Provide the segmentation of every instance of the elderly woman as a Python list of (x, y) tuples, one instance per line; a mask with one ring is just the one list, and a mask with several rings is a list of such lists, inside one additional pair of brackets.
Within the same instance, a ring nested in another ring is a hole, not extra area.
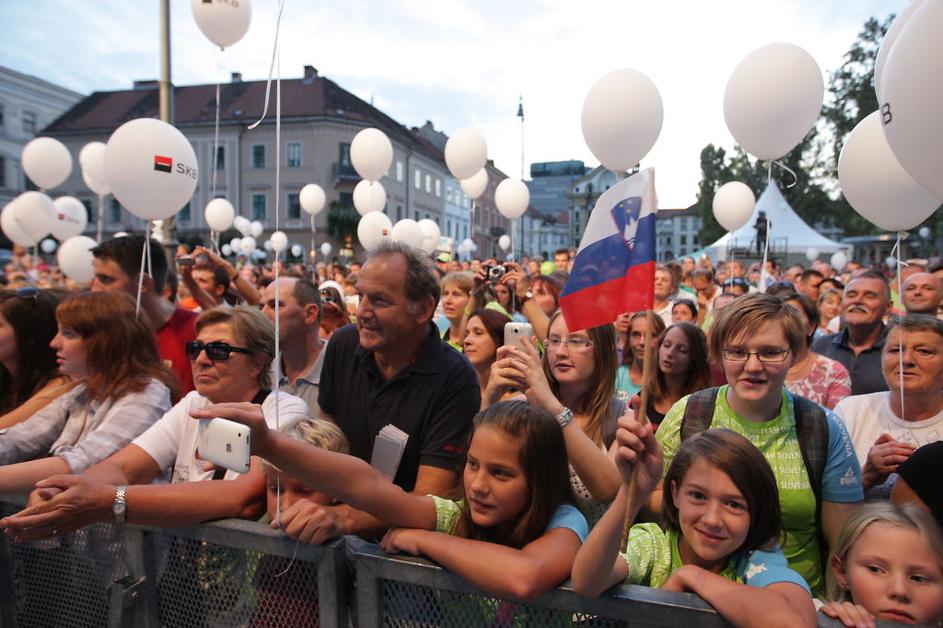
[(943, 367), (943, 322), (930, 315), (911, 315), (891, 324), (882, 353), (882, 369), (889, 391), (853, 396), (839, 402), (835, 409), (850, 433), (862, 470), (864, 488), (868, 497), (888, 498), (897, 478), (897, 469), (918, 447), (943, 439), (943, 389), (940, 378)]
[[(707, 389), (683, 398), (670, 409), (655, 435), (663, 448), (666, 469), (684, 439), (708, 427), (730, 429), (747, 437), (768, 459), (776, 477), (786, 533), (783, 549), (791, 567), (805, 578), (814, 592), (823, 590), (827, 554), (822, 551), (833, 544), (846, 518), (857, 508), (863, 498), (860, 465), (846, 444), (850, 437), (837, 415), (789, 392), (784, 386), (788, 371), (805, 345), (805, 321), (799, 311), (775, 296), (757, 293), (739, 297), (734, 305), (721, 310), (712, 328), (709, 341), (712, 358), (721, 360), (728, 385)], [(661, 490), (656, 490), (648, 506), (657, 513), (661, 506)]]
[[(205, 462), (197, 458), (199, 422), (191, 418), (191, 412), (209, 405), (230, 402), (252, 402), (261, 405), (266, 420), (274, 427), (287, 425), (307, 417), (308, 409), (303, 400), (288, 394), (270, 391), (275, 329), (267, 317), (254, 307), (238, 306), (216, 308), (203, 312), (195, 323), (197, 338), (186, 345), (196, 387), (132, 443), (84, 472), (81, 476), (54, 476), (39, 484), (42, 488), (57, 488), (63, 491), (0, 523), (22, 538), (39, 538), (70, 531), (96, 521), (113, 519), (147, 525), (182, 525), (225, 517), (258, 517), (264, 510), (265, 479), (255, 460), (250, 471), (243, 475), (223, 469), (208, 468)], [(171, 485), (151, 485), (152, 480), (172, 472)], [(222, 489), (208, 480), (229, 479)]]

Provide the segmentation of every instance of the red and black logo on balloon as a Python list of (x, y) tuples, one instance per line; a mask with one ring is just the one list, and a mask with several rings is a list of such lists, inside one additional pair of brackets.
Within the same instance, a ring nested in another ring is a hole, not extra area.
[(154, 170), (169, 173), (172, 171), (173, 159), (169, 157), (158, 155), (154, 155)]

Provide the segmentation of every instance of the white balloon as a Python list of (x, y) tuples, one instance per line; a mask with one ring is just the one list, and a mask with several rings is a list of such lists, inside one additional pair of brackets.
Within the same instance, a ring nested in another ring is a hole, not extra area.
[(303, 247), (299, 244), (295, 244), (290, 247), (291, 254), (295, 257), (299, 257), (303, 255), (304, 251)]
[(194, 19), (202, 33), (213, 43), (221, 48), (227, 47), (237, 42), (244, 36), (248, 29), (251, 21), (252, 10), (250, 0), (239, 0), (235, 2), (217, 0), (212, 2), (204, 0), (191, 0), (191, 9)]
[(247, 218), (243, 216), (236, 216), (233, 221), (233, 225), (236, 229), (238, 231), (244, 236), (250, 235), (251, 226), (251, 222)]
[(32, 182), (42, 189), (54, 188), (64, 182), (70, 174), (72, 169), (72, 157), (64, 144), (56, 139), (48, 137), (38, 137), (26, 144), (21, 155), (21, 162), (23, 170)]
[(598, 80), (588, 92), (583, 104), (581, 118), (583, 137), (593, 154), (609, 170), (623, 172), (635, 166), (650, 150), (659, 136), (662, 126), (664, 113), (662, 100), (658, 89), (648, 76), (634, 69), (620, 69), (608, 73)]
[(444, 154), (448, 168), (455, 178), (461, 180), (467, 179), (473, 176), (484, 167), (487, 160), (487, 144), (481, 133), (476, 128), (468, 127), (459, 130), (450, 137), (446, 144)]
[(938, 198), (943, 198), (943, 119), (940, 115), (943, 108), (943, 42), (943, 1), (925, 1), (916, 10), (901, 32), (888, 57), (883, 76), (881, 111), (885, 134), (890, 147), (903, 167), (914, 179)]
[(190, 143), (176, 128), (164, 122), (151, 118), (141, 118), (124, 123), (111, 136), (108, 142), (105, 158), (105, 178), (116, 199), (134, 215), (144, 220), (155, 220), (169, 218), (185, 206), (192, 196), (198, 180), (198, 168), (196, 156)]
[(382, 211), (386, 204), (387, 196), (383, 185), (379, 182), (372, 182), (365, 179), (359, 182), (355, 187), (353, 193), (353, 203), (355, 208), (362, 216), (368, 213)]
[(468, 179), (461, 180), (460, 184), (466, 195), (473, 199), (477, 199), (483, 194), (487, 187), (488, 183), (488, 176), (486, 168), (482, 168)]
[(287, 236), (284, 232), (279, 230), (274, 232), (269, 239), (272, 247), (276, 253), (282, 253), (288, 246), (288, 240)]
[(371, 212), (362, 216), (358, 224), (357, 231), (358, 240), (365, 250), (369, 252), (377, 248), (381, 243), (390, 239), (393, 226), (389, 218), (383, 212)]
[(98, 244), (90, 237), (78, 235), (68, 239), (61, 244), (57, 256), (58, 264), (65, 275), (76, 282), (83, 283), (91, 281), (94, 276), (93, 257), (91, 250)]
[(45, 253), (50, 254), (56, 250), (57, 244), (55, 240), (49, 239), (44, 239), (40, 244), (41, 250)]
[(350, 160), (356, 172), (364, 179), (370, 181), (377, 181), (385, 175), (389, 169), (393, 156), (393, 148), (391, 142), (384, 132), (375, 128), (368, 128), (362, 130), (355, 135), (350, 146)]
[(87, 143), (81, 150), (79, 154), (79, 162), (83, 180), (89, 189), (99, 195), (106, 195), (110, 193), (110, 189), (105, 178), (105, 158), (107, 147), (103, 142), (96, 141)]
[(235, 213), (235, 209), (229, 201), (223, 198), (215, 198), (208, 203), (204, 211), (206, 223), (211, 229), (222, 232), (230, 228), (233, 224)]
[(819, 256), (819, 250), (814, 247), (809, 247), (806, 251), (805, 255), (807, 260), (811, 262), (816, 260)]
[(310, 215), (315, 215), (322, 211), (325, 205), (326, 197), (324, 190), (318, 184), (307, 184), (302, 189), (299, 195), (299, 202), (303, 210)]
[(842, 193), (854, 209), (866, 219), (882, 229), (893, 231), (904, 231), (914, 228), (928, 218), (940, 205), (941, 200), (914, 180), (900, 164), (889, 146), (881, 125), (880, 112), (873, 112), (862, 120), (847, 137), (839, 157), (838, 172)]
[(416, 221), (408, 218), (398, 221), (393, 227), (391, 233), (391, 237), (394, 242), (399, 242), (407, 245), (415, 249), (421, 249), (424, 237), (421, 229)]
[(273, 250), (273, 245), (271, 241), (267, 240), (263, 242), (263, 247), (265, 251), (269, 251), (269, 252)]
[(439, 226), (436, 222), (430, 219), (422, 219), (418, 221), (418, 225), (423, 235), (423, 241), (421, 247), (426, 253), (432, 253), (438, 244), (441, 233)]
[(467, 251), (471, 252), (477, 250), (477, 245), (469, 238), (465, 238), (461, 244), (465, 247)]
[(0, 215), (0, 230), (15, 244), (26, 247), (35, 245), (37, 242), (24, 232), (17, 222), (14, 216), (15, 212), (14, 207), (15, 199), (7, 204)]
[(52, 200), (46, 195), (40, 192), (29, 191), (21, 194), (13, 201), (14, 218), (21, 229), (35, 243), (49, 235), (56, 218), (55, 206)]
[(223, 244), (221, 247), (221, 251), (224, 257), (229, 257), (233, 252), (232, 248), (230, 244)]
[(238, 237), (233, 237), (229, 244), (233, 252), (237, 254), (241, 251), (241, 243), (242, 239)]
[(498, 246), (502, 251), (506, 251), (510, 248), (511, 244), (511, 240), (509, 236), (505, 234), (500, 236), (498, 240)]
[(837, 251), (833, 253), (830, 259), (830, 263), (831, 267), (840, 272), (844, 269), (847, 264), (848, 260), (847, 255), (842, 251)]
[(525, 184), (519, 179), (512, 179), (508, 178), (501, 181), (496, 187), (494, 196), (495, 204), (499, 212), (503, 216), (510, 219), (514, 219), (522, 215), (526, 212), (529, 202), (529, 191)]
[(755, 205), (755, 197), (753, 191), (744, 183), (737, 181), (731, 181), (721, 186), (715, 193), (712, 206), (714, 215), (720, 225), (730, 232), (736, 231), (746, 224), (752, 216)]
[(257, 244), (255, 238), (251, 236), (247, 236), (242, 238), (240, 242), (240, 248), (244, 254), (248, 255), (253, 252), (256, 248)]
[[(332, 246), (329, 242), (325, 242), (320, 245), (320, 250), (323, 256), (327, 257), (332, 252)], [(359, 224), (358, 226), (358, 240), (360, 237)], [(363, 220), (360, 221), (362, 224)]]
[(875, 91), (879, 103), (883, 102), (882, 93), (882, 85), (884, 69), (889, 55), (898, 37), (909, 20), (923, 2), (923, 0), (910, 0), (904, 7), (886, 31), (875, 61), (873, 76)]
[(264, 225), (259, 221), (252, 221), (250, 225), (250, 235), (255, 238), (260, 238), (264, 231)]
[(893, 256), (888, 256), (885, 261), (885, 263), (887, 267), (892, 269), (896, 267), (897, 263), (897, 258)]
[(88, 216), (85, 206), (76, 198), (69, 196), (62, 196), (54, 200), (54, 210), (55, 220), (50, 226), (52, 235), (59, 240), (64, 240), (82, 233), (87, 226)]
[(753, 51), (738, 64), (729, 78), (725, 91), (723, 109), (727, 126), (734, 138), (746, 151), (762, 160), (778, 159), (786, 154), (802, 140), (818, 119), (824, 96), (824, 82), (821, 70), (811, 55), (800, 47), (787, 43), (772, 43)]
[(924, 239), (929, 239), (931, 236), (931, 232), (929, 228), (927, 227), (921, 227), (918, 232), (919, 236)]

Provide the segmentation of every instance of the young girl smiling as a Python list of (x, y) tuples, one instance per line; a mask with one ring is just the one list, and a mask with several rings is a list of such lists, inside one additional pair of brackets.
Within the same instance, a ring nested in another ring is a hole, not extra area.
[(594, 597), (619, 582), (698, 593), (726, 619), (739, 626), (752, 625), (814, 626), (815, 618), (808, 586), (799, 575), (787, 567), (785, 556), (773, 542), (781, 533), (782, 524), (775, 478), (767, 461), (746, 438), (727, 430), (708, 430), (689, 439), (679, 449), (665, 477), (666, 494), (663, 506), (664, 527), (649, 523), (632, 526), (625, 554), (619, 551), (623, 521), (634, 465), (638, 463), (636, 511), (658, 484), (664, 457), (650, 425), (642, 425), (629, 416), (620, 418), (615, 459), (624, 480), (617, 497), (578, 553), (573, 568), (573, 587), (578, 593)]

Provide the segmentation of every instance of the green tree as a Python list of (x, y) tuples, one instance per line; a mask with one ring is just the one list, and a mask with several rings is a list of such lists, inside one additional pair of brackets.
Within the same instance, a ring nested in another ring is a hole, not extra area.
[(329, 206), (327, 219), (328, 225), (328, 231), (332, 238), (344, 243), (349, 235), (352, 239), (355, 236), (360, 216), (352, 206), (344, 204), (339, 201), (332, 201)]

